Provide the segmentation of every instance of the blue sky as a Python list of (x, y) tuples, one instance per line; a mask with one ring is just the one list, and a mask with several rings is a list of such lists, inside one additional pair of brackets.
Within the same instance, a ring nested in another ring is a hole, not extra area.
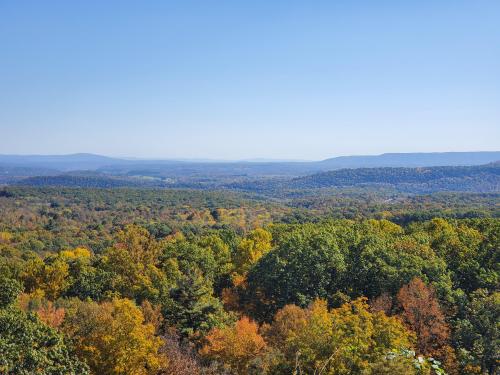
[(395, 152), (500, 150), (500, 2), (496, 0), (384, 1), (206, 1), (0, 1), (0, 153), (28, 153), (55, 154), (81, 152), (152, 158), (200, 158), (233, 159), (251, 158), (320, 159), (339, 155)]

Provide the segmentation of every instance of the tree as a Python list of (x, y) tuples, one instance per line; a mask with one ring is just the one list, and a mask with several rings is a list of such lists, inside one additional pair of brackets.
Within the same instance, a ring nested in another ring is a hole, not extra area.
[(385, 355), (370, 363), (366, 371), (364, 371), (362, 375), (408, 375), (412, 374), (417, 375), (446, 375), (447, 373), (443, 369), (440, 362), (432, 357), (428, 358), (421, 356), (417, 356), (413, 350), (403, 349), (391, 351)]
[(13, 304), (22, 290), (22, 284), (16, 280), (9, 278), (4, 277), (0, 277), (0, 308), (5, 308)]
[(316, 300), (306, 309), (301, 309), (297, 307), (287, 306), (278, 312), (265, 337), (283, 353), (284, 361), (275, 368), (275, 373), (291, 374), (294, 370), (298, 373), (350, 374), (368, 371), (370, 363), (374, 363), (394, 348), (411, 348), (414, 339), (413, 335), (408, 331), (398, 319), (387, 316), (381, 312), (371, 313), (365, 299), (361, 298), (329, 311), (325, 300)]
[(382, 293), (381, 295), (377, 297), (370, 301), (370, 305), (371, 311), (376, 312), (380, 311), (385, 313), (386, 315), (390, 315), (392, 311), (393, 305), (393, 300), (392, 296), (387, 293)]
[(145, 324), (141, 310), (131, 301), (127, 299), (113, 299), (112, 301), (99, 304), (92, 302), (79, 302), (73, 312), (68, 315), (62, 328), (74, 340), (78, 356), (86, 361), (94, 373), (104, 375), (123, 374), (138, 375), (154, 374), (165, 365), (166, 359), (158, 352), (162, 344), (162, 340), (154, 335), (154, 327), (150, 324)]
[(182, 336), (186, 337), (198, 333), (208, 332), (211, 328), (221, 325), (227, 320), (227, 316), (219, 299), (213, 296), (213, 290), (210, 281), (203, 277), (199, 270), (195, 269), (181, 276), (177, 282), (176, 287), (172, 288), (168, 297), (162, 301), (162, 309), (165, 320), (168, 325), (176, 327)]
[(499, 369), (500, 327), (500, 292), (489, 292), (481, 289), (472, 293), (470, 301), (466, 306), (463, 315), (457, 322), (456, 327), (455, 340), (462, 353), (462, 357), (466, 363), (465, 370), (476, 367), (482, 373), (497, 374)]
[(68, 297), (77, 297), (83, 300), (88, 298), (95, 301), (100, 301), (113, 294), (113, 283), (115, 286), (116, 276), (111, 269), (110, 270), (107, 264), (104, 264), (100, 258), (96, 259), (94, 258), (91, 264), (82, 265), (76, 269), (70, 266), (70, 270), (72, 278), (71, 284), (65, 294)]
[(43, 260), (36, 256), (28, 261), (25, 266), (22, 278), (25, 288), (27, 292), (33, 292), (38, 289), (43, 291), (47, 298), (54, 300), (60, 296), (66, 291), (70, 284), (69, 275), (69, 265), (60, 257), (54, 255)]
[(360, 238), (353, 241), (350, 247), (348, 258), (348, 269), (344, 283), (347, 290), (351, 290), (358, 294), (373, 298), (385, 293), (393, 295), (404, 285), (410, 282), (413, 278), (418, 277), (432, 282), (439, 286), (441, 294), (446, 294), (452, 285), (448, 272), (446, 262), (437, 256), (430, 246), (422, 239), (415, 236), (398, 234), (394, 229), (386, 225), (374, 226), (373, 220), (368, 223), (361, 223), (356, 229)]
[(127, 225), (124, 229), (117, 234), (117, 243), (105, 251), (103, 259), (103, 268), (108, 272), (112, 274), (112, 281), (113, 289), (119, 292), (122, 296), (140, 301), (145, 299), (154, 300), (158, 299), (162, 287), (165, 282), (163, 274), (158, 267), (161, 248), (158, 243), (149, 233), (146, 229), (133, 225)]
[(485, 272), (484, 265), (487, 255), (482, 253), (481, 248), (483, 237), (479, 231), (466, 225), (455, 225), (443, 219), (436, 218), (426, 224), (431, 237), (431, 245), (438, 255), (446, 260), (448, 267), (452, 272), (455, 285), (469, 293), (479, 288), (483, 282), (482, 278)]
[[(183, 238), (167, 241), (164, 245), (162, 250), (161, 261), (162, 268), (167, 277), (174, 282), (178, 278), (183, 274), (190, 272), (195, 269), (199, 272), (212, 283), (217, 277), (220, 264), (218, 262), (226, 262), (223, 260), (216, 260), (216, 255), (219, 251), (224, 252), (224, 247), (221, 243), (216, 244), (211, 240), (201, 241), (203, 246), (195, 242), (188, 241)], [(220, 244), (222, 248), (218, 248)]]
[(248, 287), (245, 292), (242, 299), (256, 318), (270, 321), (277, 310), (288, 304), (294, 304), (304, 308), (316, 298), (329, 298), (338, 290), (346, 270), (346, 264), (343, 252), (339, 248), (336, 234), (328, 227), (309, 225), (300, 226), (282, 234), (282, 237), (278, 239), (276, 247), (261, 258), (249, 272), (247, 279)]
[(134, 263), (138, 263), (143, 265), (154, 264), (156, 263), (161, 251), (161, 249), (157, 241), (150, 234), (146, 229), (136, 225), (127, 225), (124, 229), (118, 232), (117, 237), (117, 242), (116, 247), (126, 250), (127, 254)]
[(163, 349), (165, 352), (169, 360), (167, 366), (164, 371), (165, 374), (170, 375), (202, 375), (202, 368), (197, 357), (191, 348), (187, 347), (187, 345), (181, 345), (179, 337), (174, 332), (168, 331), (163, 337), (165, 344)]
[(215, 272), (217, 277), (221, 276), (229, 273), (232, 267), (231, 258), (231, 252), (229, 246), (217, 235), (213, 234), (202, 237), (198, 242), (198, 245), (204, 249), (212, 254), (214, 259), (216, 263), (216, 268)]
[(261, 228), (257, 228), (249, 233), (240, 243), (237, 248), (234, 258), (234, 263), (236, 272), (241, 275), (246, 274), (251, 267), (265, 254), (271, 250), (272, 244), (271, 245), (272, 237), (271, 233)]
[(387, 358), (387, 356), (382, 356), (374, 362), (369, 364), (368, 368), (364, 374), (371, 375), (416, 375), (419, 373), (417, 368), (415, 366), (414, 362), (411, 358), (407, 358), (403, 356), (395, 356), (391, 358)]
[[(265, 326), (263, 330), (264, 331), (264, 335), (269, 344), (275, 347), (283, 349), (287, 347), (287, 341), (291, 341), (300, 332), (306, 329), (310, 315), (310, 310), (301, 308), (295, 305), (286, 305), (277, 312), (271, 325)], [(296, 353), (286, 353), (289, 355), (293, 355)]]
[(155, 334), (159, 334), (162, 328), (164, 319), (161, 313), (161, 306), (157, 305), (152, 305), (148, 300), (144, 300), (141, 304), (141, 309), (144, 319), (145, 323), (153, 325), (155, 329)]
[(434, 351), (443, 346), (447, 343), (449, 337), (450, 331), (435, 295), (434, 290), (431, 286), (427, 286), (421, 279), (415, 278), (408, 284), (402, 287), (398, 293), (397, 300), (401, 309), (401, 317), (408, 327), (417, 334), (417, 348), (421, 354), (428, 354), (432, 355)]
[(246, 317), (242, 317), (234, 326), (219, 328), (214, 328), (206, 337), (207, 344), (199, 352), (208, 358), (221, 361), (226, 364), (238, 374), (244, 375), (248, 373), (251, 362), (260, 355), (263, 354), (266, 348), (266, 344), (263, 338), (259, 333), (259, 328), (257, 324)]
[(6, 279), (0, 279), (0, 374), (29, 374), (52, 375), (60, 374), (79, 375), (84, 375), (89, 373), (86, 365), (77, 358), (62, 336), (53, 329), (41, 322), (34, 313), (27, 314), (13, 305), (20, 290), (20, 284), (14, 280)]
[(63, 323), (65, 315), (65, 309), (61, 307), (56, 307), (52, 301), (46, 301), (46, 303), (39, 307), (36, 312), (41, 321), (50, 326), (54, 328), (59, 327)]
[(168, 359), (167, 367), (160, 373), (163, 375), (229, 375), (231, 374), (222, 368), (222, 364), (211, 362), (208, 366), (203, 364), (200, 356), (191, 343), (187, 342), (180, 337), (174, 329), (168, 329), (162, 337), (165, 343), (162, 350), (166, 355)]
[(331, 366), (336, 369), (336, 373), (343, 374), (349, 374), (363, 371), (368, 364), (385, 355), (393, 348), (412, 348), (414, 337), (397, 318), (386, 316), (383, 312), (370, 313), (368, 305), (365, 298), (361, 298), (349, 303), (345, 304), (339, 308), (332, 310), (332, 323), (334, 328), (332, 340), (335, 344)]

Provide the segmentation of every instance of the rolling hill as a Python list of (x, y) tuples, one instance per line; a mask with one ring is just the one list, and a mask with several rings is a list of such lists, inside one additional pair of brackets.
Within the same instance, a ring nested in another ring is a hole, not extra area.
[(390, 186), (400, 191), (423, 193), (427, 192), (446, 191), (500, 192), (500, 162), (479, 166), (456, 166), (434, 167), (402, 168), (385, 167), (381, 168), (368, 168), (344, 169), (320, 173), (293, 179), (286, 184), (289, 189), (314, 189), (358, 186)]
[(245, 176), (249, 177), (270, 176), (285, 176), (292, 177), (303, 176), (315, 173), (347, 168), (411, 167), (454, 166), (469, 166), (485, 164), (500, 160), (500, 152), (446, 152), (444, 153), (392, 153), (369, 156), (345, 156), (328, 159), (322, 161), (300, 162), (281, 161), (277, 162), (210, 162), (167, 160), (134, 160), (114, 158), (99, 155), (89, 154), (55, 155), (0, 155), (0, 168), (4, 175), (15, 176), (24, 176), (47, 175), (47, 171), (57, 172), (80, 171), (94, 171), (106, 174), (128, 176), (145, 176), (161, 178), (173, 178), (184, 177), (201, 178)]

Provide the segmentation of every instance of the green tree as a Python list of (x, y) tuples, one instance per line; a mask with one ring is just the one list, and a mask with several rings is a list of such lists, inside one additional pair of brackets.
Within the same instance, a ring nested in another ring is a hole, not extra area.
[(376, 297), (384, 293), (395, 294), (404, 285), (410, 282), (413, 278), (418, 277), (437, 286), (441, 295), (451, 294), (451, 280), (448, 274), (446, 262), (438, 257), (426, 241), (425, 237), (421, 238), (410, 235), (404, 235), (395, 228), (386, 225), (374, 226), (374, 220), (356, 227), (357, 234), (356, 239), (350, 246), (348, 265), (349, 270), (346, 274), (345, 284), (347, 289), (370, 298)]
[(0, 374), (27, 374), (56, 375), (60, 374), (81, 375), (89, 374), (87, 366), (79, 360), (64, 340), (64, 338), (53, 329), (42, 323), (34, 313), (26, 314), (14, 305), (17, 295), (21, 288), (19, 283), (13, 280), (2, 278), (0, 284)]
[(467, 304), (462, 318), (457, 321), (455, 329), (455, 339), (468, 368), (478, 367), (482, 373), (495, 374), (499, 371), (500, 351), (500, 292), (489, 292), (481, 289), (472, 293), (470, 302)]
[(443, 219), (434, 219), (426, 224), (426, 228), (431, 237), (431, 245), (435, 252), (446, 261), (448, 267), (452, 272), (454, 282), (456, 286), (467, 292), (471, 292), (481, 287), (484, 282), (484, 274), (488, 272), (485, 268), (487, 255), (482, 250), (483, 235), (476, 229), (463, 224), (451, 223)]
[(270, 320), (276, 311), (287, 304), (295, 304), (302, 307), (306, 306), (316, 298), (329, 298), (337, 291), (346, 271), (346, 265), (344, 255), (338, 245), (336, 235), (326, 227), (310, 225), (297, 226), (287, 233), (283, 233), (283, 238), (279, 238), (276, 248), (264, 255), (249, 272), (247, 278), (248, 286), (243, 299), (252, 310), (256, 318)]
[(228, 318), (219, 299), (213, 296), (213, 290), (210, 281), (203, 277), (198, 269), (188, 270), (188, 271), (179, 278), (176, 287), (172, 288), (168, 298), (164, 298), (162, 305), (163, 314), (168, 325), (176, 327), (183, 336), (191, 336), (196, 333), (201, 333), (209, 331), (213, 327), (219, 326), (226, 322)]

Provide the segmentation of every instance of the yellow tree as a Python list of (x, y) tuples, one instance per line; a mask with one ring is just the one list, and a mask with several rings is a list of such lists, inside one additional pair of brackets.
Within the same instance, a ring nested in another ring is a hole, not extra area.
[(77, 248), (69, 250), (64, 250), (59, 253), (59, 256), (64, 259), (69, 260), (73, 260), (90, 261), (91, 255), (92, 255), (90, 251), (86, 248), (81, 247), (77, 247)]
[(151, 324), (145, 324), (142, 312), (133, 302), (127, 299), (116, 299), (100, 304), (93, 302), (79, 302), (73, 312), (68, 314), (63, 326), (63, 330), (74, 339), (77, 353), (90, 367), (94, 374), (105, 375), (143, 375), (156, 374), (166, 363), (166, 359), (158, 353), (163, 341), (154, 335), (155, 327)]
[(397, 318), (387, 317), (383, 312), (371, 313), (365, 298), (361, 298), (329, 311), (326, 302), (322, 300), (317, 300), (301, 313), (297, 309), (289, 306), (277, 313), (275, 320), (268, 332), (270, 336), (270, 342), (276, 343), (286, 358), (286, 365), (289, 370), (307, 373), (338, 374), (350, 374), (368, 371), (370, 364), (378, 360), (394, 348), (410, 348), (414, 340), (413, 336)]
[(70, 271), (69, 263), (74, 262), (90, 263), (91, 252), (85, 248), (74, 248), (76, 249), (62, 251), (56, 255), (50, 256), (42, 260), (39, 256), (35, 256), (26, 262), (23, 273), (21, 276), (27, 292), (40, 296), (41, 295), (45, 296), (50, 300), (56, 300), (66, 291), (70, 284)]
[(350, 374), (354, 372), (366, 370), (372, 362), (385, 355), (394, 348), (409, 348), (413, 346), (414, 337), (397, 318), (387, 316), (382, 312), (370, 313), (366, 298), (360, 298), (352, 302), (345, 304), (339, 308), (332, 310), (332, 323), (335, 328), (332, 339), (333, 347), (333, 354), (331, 366), (335, 374)]
[(158, 292), (153, 285), (153, 280), (163, 278), (161, 271), (157, 267), (158, 259), (161, 249), (158, 243), (149, 233), (146, 229), (133, 225), (127, 225), (124, 230), (119, 232), (117, 236), (117, 243), (112, 247), (107, 249), (104, 254), (104, 261), (107, 268), (114, 276), (113, 280), (114, 286), (122, 295), (130, 298), (155, 296)]
[(240, 243), (236, 252), (234, 262), (236, 272), (241, 275), (246, 274), (253, 264), (254, 264), (266, 253), (271, 250), (272, 244), (271, 245), (272, 237), (271, 233), (261, 228), (257, 228), (249, 233)]
[(32, 259), (27, 262), (22, 276), (21, 276), (27, 292), (30, 293), (41, 290), (48, 299), (55, 300), (66, 290), (69, 285), (69, 266), (60, 256), (48, 258), (44, 261), (38, 257)]

